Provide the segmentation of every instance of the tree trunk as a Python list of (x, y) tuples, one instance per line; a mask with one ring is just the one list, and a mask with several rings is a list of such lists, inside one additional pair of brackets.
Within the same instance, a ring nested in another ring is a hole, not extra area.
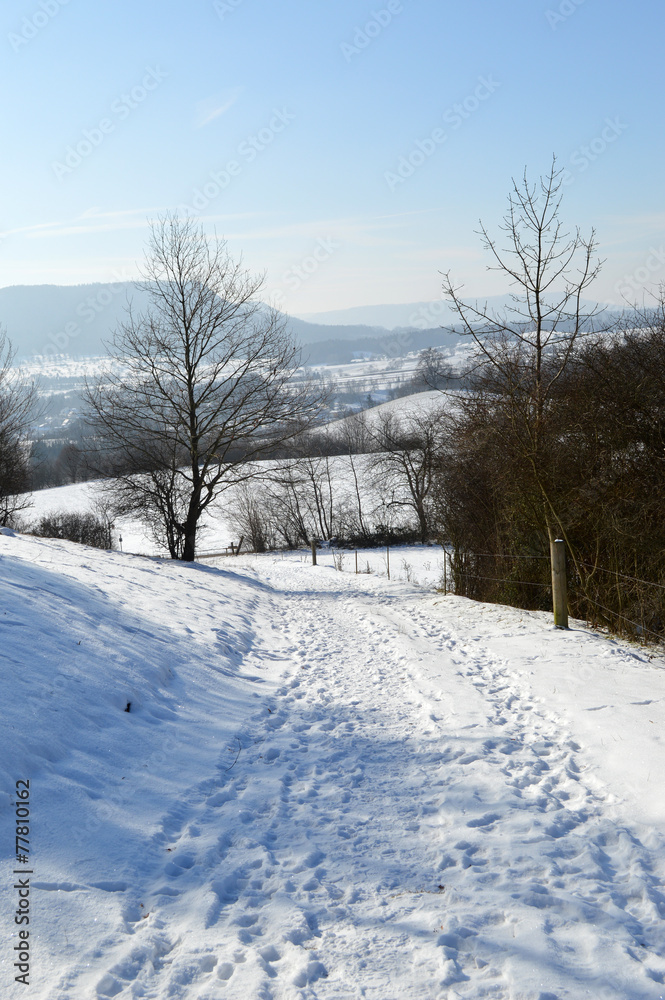
[(425, 545), (427, 543), (429, 535), (429, 526), (427, 516), (421, 502), (416, 503), (416, 511), (419, 524), (421, 544)]
[(195, 490), (190, 499), (187, 518), (184, 524), (184, 544), (182, 560), (189, 562), (194, 561), (196, 549), (196, 539), (197, 527), (200, 514), (200, 490)]
[(190, 526), (188, 518), (185, 529), (184, 549), (183, 550), (182, 561), (193, 562), (195, 558), (196, 538), (196, 523)]

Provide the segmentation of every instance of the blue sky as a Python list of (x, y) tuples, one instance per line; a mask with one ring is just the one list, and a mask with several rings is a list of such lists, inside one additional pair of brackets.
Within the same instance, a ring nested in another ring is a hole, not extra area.
[(567, 172), (562, 216), (572, 227), (596, 228), (605, 265), (595, 296), (610, 302), (665, 281), (665, 212), (662, 177), (665, 108), (661, 71), (665, 10), (656, 0), (639, 0), (628, 7), (618, 0), (470, 0), (455, 4), (432, 0), (215, 0), (112, 0), (6, 0), (0, 14), (2, 113), (0, 285), (122, 280), (137, 275), (149, 219), (174, 208), (195, 213), (206, 230), (224, 236), (252, 270), (266, 272), (266, 293), (293, 314), (378, 303), (432, 300), (440, 296), (440, 271), (451, 270), (471, 295), (498, 294), (508, 289), (488, 265), (475, 232), (479, 218), (496, 233), (513, 176), (546, 172), (554, 152)]

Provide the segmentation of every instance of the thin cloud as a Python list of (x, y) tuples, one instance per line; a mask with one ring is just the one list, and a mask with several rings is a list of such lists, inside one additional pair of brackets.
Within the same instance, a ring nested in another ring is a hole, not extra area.
[(365, 248), (399, 248), (410, 247), (413, 241), (408, 224), (409, 217), (413, 212), (366, 216), (336, 217), (311, 221), (300, 221), (260, 226), (256, 228), (239, 228), (225, 232), (226, 239), (250, 242), (270, 241), (309, 240), (329, 236), (349, 246), (353, 245)]
[[(39, 239), (78, 235), (88, 235), (115, 231), (148, 229), (151, 220), (169, 210), (163, 207), (156, 207), (109, 211), (102, 211), (96, 207), (86, 210), (71, 220), (35, 224), (0, 232), (0, 239), (19, 235), (29, 239)], [(237, 213), (215, 217), (221, 221), (237, 224), (239, 220), (254, 219), (257, 213)]]
[(196, 114), (194, 127), (198, 129), (206, 126), (227, 112), (236, 102), (241, 95), (244, 88), (239, 86), (225, 91), (218, 95), (199, 102), (196, 106)]

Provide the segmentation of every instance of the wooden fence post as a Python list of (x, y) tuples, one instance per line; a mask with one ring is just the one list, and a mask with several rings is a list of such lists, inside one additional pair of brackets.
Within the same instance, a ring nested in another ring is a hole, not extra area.
[(312, 565), (317, 566), (317, 560), (316, 541), (313, 538), (311, 541)]
[(554, 623), (557, 628), (568, 629), (568, 609), (565, 542), (559, 538), (550, 542)]
[(390, 547), (388, 543), (386, 547), (387, 557), (387, 577), (389, 581), (390, 579)]
[(358, 572), (358, 553), (356, 549), (355, 554), (355, 573), (357, 576)]

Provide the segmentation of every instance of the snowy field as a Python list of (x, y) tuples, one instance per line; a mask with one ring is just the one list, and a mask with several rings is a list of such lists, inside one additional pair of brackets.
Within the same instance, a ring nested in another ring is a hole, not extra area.
[[(29, 525), (37, 523), (42, 516), (63, 512), (93, 512), (102, 494), (103, 481), (76, 484), (36, 491), (30, 497), (30, 506), (23, 514), (23, 520)], [(404, 521), (409, 521), (409, 512), (402, 508), (396, 512), (388, 512), (383, 501), (387, 493), (385, 473), (372, 472), (370, 455), (358, 455), (353, 458), (362, 504), (365, 522), (370, 527), (387, 517), (395, 526)], [(201, 518), (197, 535), (197, 554), (223, 553), (232, 543), (238, 543), (240, 531), (232, 523), (228, 513), (228, 505), (233, 489), (220, 493)], [(151, 534), (136, 518), (118, 518), (113, 535), (114, 547), (133, 554), (164, 555), (166, 550), (159, 548)], [(331, 481), (335, 510), (345, 507), (353, 512), (357, 510), (356, 484), (348, 456), (340, 455), (329, 458)], [(251, 482), (251, 489), (260, 502), (264, 485), (259, 478)], [(255, 465), (264, 471), (275, 469), (275, 462), (259, 462)], [(405, 488), (396, 484), (394, 495), (404, 494)], [(322, 491), (324, 497), (328, 488), (324, 481)], [(374, 569), (374, 559), (370, 552), (370, 563)]]
[[(419, 352), (408, 352), (405, 347), (404, 355), (397, 357), (388, 357), (371, 360), (357, 360), (351, 363), (310, 365), (309, 370), (342, 390), (358, 388), (362, 391), (384, 391), (398, 386), (415, 375), (419, 359)], [(17, 367), (23, 375), (54, 385), (60, 382), (69, 384), (75, 379), (82, 386), (86, 379), (96, 378), (111, 366), (116, 372), (121, 370), (119, 363), (111, 361), (108, 356), (74, 357), (66, 355), (25, 357)], [(438, 348), (448, 363), (457, 371), (467, 364), (474, 345), (467, 340), (462, 340), (454, 347), (444, 347)]]
[[(362, 411), (362, 415), (368, 427), (372, 432), (380, 426), (380, 421), (389, 415), (408, 422), (411, 418), (426, 417), (441, 411), (451, 409), (451, 399), (455, 399), (453, 393), (445, 394), (438, 390), (428, 390), (387, 401)], [(339, 431), (350, 418), (344, 417), (328, 423), (325, 428), (329, 433)]]
[[(553, 629), (550, 616), (479, 604), (380, 575), (338, 571), (323, 558), (315, 568), (298, 556), (239, 556), (191, 566), (5, 534), (0, 540), (3, 641), (0, 812), (5, 845), (1, 996), (54, 1000), (96, 1000), (113, 997), (194, 1000), (420, 1000), (461, 998), (511, 1000), (655, 1000), (665, 995), (665, 792), (662, 785), (665, 757), (660, 726), (665, 690), (663, 659), (576, 626), (564, 633)], [(29, 878), (30, 987), (14, 983), (16, 880)], [(30, 781), (30, 862), (17, 862), (12, 853), (18, 780)]]

